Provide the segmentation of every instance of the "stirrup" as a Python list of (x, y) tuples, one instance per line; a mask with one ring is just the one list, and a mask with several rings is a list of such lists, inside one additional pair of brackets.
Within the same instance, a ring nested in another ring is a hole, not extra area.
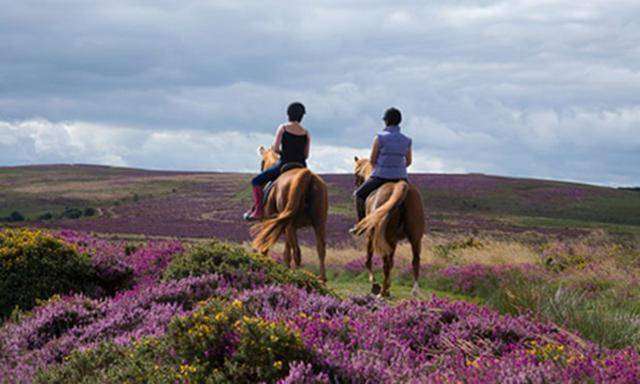
[(262, 217), (258, 217), (260, 218), (254, 216), (255, 210), (256, 209), (251, 209), (243, 214), (243, 219), (246, 221), (258, 221), (262, 219)]

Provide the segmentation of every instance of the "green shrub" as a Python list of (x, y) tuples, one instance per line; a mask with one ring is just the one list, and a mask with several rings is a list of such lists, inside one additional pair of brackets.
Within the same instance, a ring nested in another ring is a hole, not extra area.
[(202, 382), (206, 378), (213, 378), (215, 382), (273, 382), (287, 373), (289, 364), (294, 361), (309, 361), (310, 355), (305, 349), (299, 336), (288, 328), (286, 324), (279, 322), (271, 322), (252, 316), (244, 311), (242, 303), (236, 300), (231, 305), (218, 299), (211, 299), (190, 316), (177, 318), (170, 324), (168, 337), (172, 340), (175, 351), (182, 360), (188, 362), (188, 368), (181, 368), (177, 378), (182, 379), (189, 378), (195, 382)]
[(231, 303), (218, 299), (212, 299), (204, 303), (191, 315), (176, 318), (170, 323), (167, 335), (159, 338), (144, 338), (128, 347), (105, 343), (92, 350), (72, 352), (65, 362), (37, 374), (36, 383), (80, 383), (89, 384), (126, 382), (131, 384), (154, 383), (239, 383), (275, 382), (288, 374), (290, 363), (300, 361), (307, 362), (311, 360), (311, 354), (305, 349), (300, 336), (291, 330), (283, 322), (271, 322), (250, 316), (239, 300)]
[(330, 293), (315, 275), (303, 270), (290, 270), (267, 257), (248, 252), (242, 248), (219, 242), (213, 242), (207, 245), (194, 247), (183, 253), (174, 257), (162, 276), (166, 280), (175, 279), (212, 273), (216, 273), (234, 281), (235, 286), (248, 288), (254, 285), (265, 284), (292, 284), (310, 291), (315, 291), (326, 294)]
[(22, 309), (29, 309), (35, 305), (37, 299), (46, 299), (57, 293), (66, 293), (70, 291), (81, 291), (87, 288), (91, 283), (93, 272), (88, 256), (79, 254), (73, 247), (56, 238), (41, 232), (21, 229), (22, 230), (7, 230), (0, 233), (0, 317), (4, 317), (11, 313), (12, 309), (17, 306)]
[(91, 217), (95, 215), (96, 213), (96, 209), (92, 207), (88, 207), (84, 210), (83, 215), (86, 217)]
[(163, 339), (155, 339), (147, 338), (139, 341), (134, 346), (122, 346), (107, 342), (100, 344), (96, 348), (84, 351), (76, 350), (65, 358), (65, 362), (38, 373), (34, 379), (34, 383), (47, 384), (65, 384), (69, 383), (88, 384), (119, 383), (141, 384), (150, 383), (175, 383), (175, 369), (168, 365), (158, 363), (156, 353), (164, 350)]
[(71, 208), (67, 207), (63, 212), (62, 215), (64, 218), (75, 219), (82, 217), (82, 212), (80, 209), (76, 208)]
[(49, 220), (53, 219), (53, 214), (50, 212), (46, 212), (38, 216), (38, 219), (41, 220)]
[(24, 221), (25, 219), (24, 215), (17, 211), (14, 211), (7, 217), (7, 221), (12, 222), (17, 222)]

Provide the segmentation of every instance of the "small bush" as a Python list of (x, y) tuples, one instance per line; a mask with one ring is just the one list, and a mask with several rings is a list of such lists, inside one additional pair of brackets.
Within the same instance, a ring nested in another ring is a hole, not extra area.
[(12, 222), (17, 222), (24, 221), (25, 219), (24, 215), (17, 211), (13, 211), (7, 218), (7, 221)]
[(38, 216), (38, 219), (41, 220), (49, 220), (53, 219), (53, 214), (50, 212), (45, 212), (45, 213)]
[(0, 233), (0, 317), (6, 317), (16, 305), (24, 310), (33, 307), (37, 299), (46, 299), (57, 293), (66, 293), (70, 291), (82, 291), (90, 285), (93, 274), (93, 270), (88, 256), (79, 254), (74, 248), (60, 240), (38, 231), (24, 230), (8, 230)]
[(92, 207), (88, 207), (84, 210), (83, 215), (86, 217), (91, 217), (95, 215), (96, 213), (96, 209)]
[(65, 218), (73, 219), (77, 219), (81, 217), (83, 212), (80, 209), (76, 208), (67, 208), (63, 211), (62, 216)]
[(306, 350), (299, 335), (291, 330), (283, 322), (272, 322), (251, 316), (237, 299), (232, 303), (217, 299), (212, 299), (202, 304), (192, 315), (175, 318), (169, 326), (168, 335), (158, 338), (145, 338), (128, 347), (105, 343), (92, 350), (72, 353), (65, 363), (39, 373), (35, 383), (118, 383), (122, 382), (137, 383), (159, 382), (196, 383), (241, 383), (274, 382), (288, 375), (290, 366), (310, 361), (311, 355)]
[(241, 248), (218, 242), (214, 242), (205, 246), (197, 246), (181, 254), (175, 256), (165, 271), (163, 277), (165, 279), (178, 279), (186, 277), (212, 273), (220, 274), (231, 281), (237, 288), (249, 288), (264, 284), (292, 284), (310, 291), (329, 293), (325, 286), (312, 274), (303, 270), (290, 270), (269, 258), (256, 254), (248, 252)]

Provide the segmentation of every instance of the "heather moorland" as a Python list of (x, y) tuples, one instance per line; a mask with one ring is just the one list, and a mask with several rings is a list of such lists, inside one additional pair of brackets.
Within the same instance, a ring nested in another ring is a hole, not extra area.
[[(410, 296), (409, 246), (402, 243), (397, 253), (390, 300), (370, 296), (361, 241), (351, 238), (346, 231), (354, 221), (350, 197), (354, 181), (351, 175), (324, 175), (331, 192), (327, 263), (329, 280), (326, 285), (316, 280), (317, 264), (311, 235), (303, 231), (303, 270), (287, 270), (282, 264), (281, 243), (266, 258), (250, 251), (248, 225), (238, 218), (249, 202), (248, 174), (162, 172), (91, 166), (37, 166), (0, 169), (0, 291), (0, 382), (17, 383), (179, 382), (380, 383), (410, 382), (523, 383), (573, 382), (624, 383), (640, 381), (640, 220), (640, 192), (562, 182), (479, 175), (414, 174), (411, 179), (422, 191), (427, 214), (427, 232), (424, 236), (419, 296)], [(373, 265), (380, 271), (380, 260), (376, 258)]]

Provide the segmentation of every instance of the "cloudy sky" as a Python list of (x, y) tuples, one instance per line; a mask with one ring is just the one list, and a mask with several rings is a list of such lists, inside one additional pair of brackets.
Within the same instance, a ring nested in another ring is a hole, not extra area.
[(640, 185), (640, 1), (562, 1), (530, 0), (501, 2), (485, 1), (316, 1), (310, 6), (298, 1), (160, 1), (0, 0), (0, 165), (83, 162), (160, 169), (235, 171), (254, 171), (258, 165), (256, 146), (269, 143), (289, 101), (300, 100), (308, 106), (304, 123), (313, 135), (311, 167), (321, 172), (350, 172), (353, 155), (366, 154), (385, 107), (398, 106), (404, 113), (403, 129), (414, 139), (415, 172), (470, 172), (573, 180), (610, 185)]

